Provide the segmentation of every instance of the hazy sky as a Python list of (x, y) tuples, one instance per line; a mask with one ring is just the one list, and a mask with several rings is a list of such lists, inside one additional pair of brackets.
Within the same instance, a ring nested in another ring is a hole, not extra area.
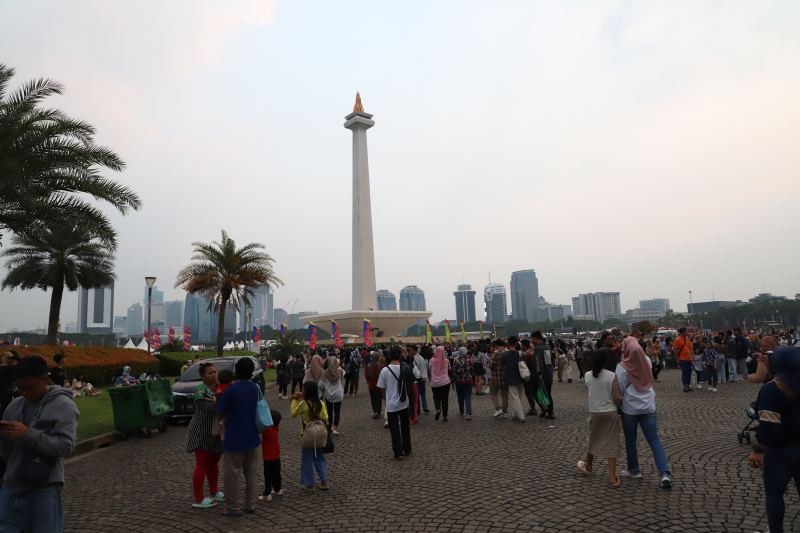
[[(800, 4), (792, 1), (520, 2), (216, 1), (76, 1), (0, 0), (0, 61), (18, 69), (14, 87), (31, 78), (50, 77), (64, 84), (68, 92), (45, 103), (97, 125), (97, 141), (116, 150), (129, 166), (116, 178), (136, 189), (145, 208), (124, 218), (110, 213), (120, 234), (115, 315), (143, 297), (144, 275), (155, 275), (168, 300), (184, 296), (172, 288), (178, 270), (190, 260), (192, 242), (216, 240), (224, 227), (238, 243), (264, 242), (285, 285), (276, 292), (276, 307), (297, 299), (296, 311), (348, 310), (351, 302), (351, 133), (341, 127), (358, 91), (377, 124), (368, 133), (378, 288), (396, 293), (408, 283), (422, 287), (435, 320), (455, 317), (453, 292), (462, 279), (481, 292), (488, 279), (509, 284), (511, 271), (535, 268), (541, 294), (556, 304), (583, 292), (620, 291), (623, 311), (644, 298), (666, 297), (683, 312), (691, 289), (695, 300), (746, 299), (764, 290), (789, 297), (800, 291), (796, 235), (800, 182)], [(0, 331), (46, 324), (50, 296), (42, 291), (0, 292)], [(77, 297), (64, 297), (62, 323), (76, 320)]]

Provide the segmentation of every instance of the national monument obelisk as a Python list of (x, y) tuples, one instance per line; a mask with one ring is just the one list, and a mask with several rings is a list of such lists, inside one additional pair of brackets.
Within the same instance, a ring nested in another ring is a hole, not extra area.
[(345, 117), (344, 127), (352, 131), (352, 172), (353, 176), (352, 275), (352, 310), (377, 310), (377, 299), (370, 190), (367, 139), (367, 130), (374, 126), (373, 115), (365, 112), (358, 92), (353, 112)]

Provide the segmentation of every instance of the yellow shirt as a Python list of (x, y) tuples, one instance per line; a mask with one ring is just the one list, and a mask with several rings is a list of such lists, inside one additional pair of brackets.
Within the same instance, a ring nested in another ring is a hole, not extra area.
[[(310, 421), (309, 404), (304, 400), (299, 401), (295, 400), (292, 400), (290, 408), (290, 416), (294, 418), (298, 416), (302, 415), (302, 420), (301, 435), (303, 434), (306, 426)], [(325, 403), (321, 401), (321, 409), (319, 419), (325, 422), (328, 420), (328, 416)]]

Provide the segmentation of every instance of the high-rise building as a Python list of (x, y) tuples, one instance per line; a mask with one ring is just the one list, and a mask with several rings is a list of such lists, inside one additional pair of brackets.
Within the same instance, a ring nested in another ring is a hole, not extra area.
[(144, 330), (143, 319), (143, 311), (141, 303), (136, 302), (127, 309), (125, 325), (125, 336), (141, 336)]
[(377, 300), (378, 310), (388, 310), (397, 311), (397, 302), (396, 298), (394, 294), (387, 290), (378, 290), (377, 293)]
[(670, 307), (670, 303), (669, 299), (661, 298), (653, 298), (655, 299), (644, 300), (640, 300), (639, 305), (639, 309), (646, 311), (658, 311), (662, 313), (662, 317), (667, 312)]
[[(254, 290), (254, 296), (250, 297), (249, 299), (253, 309), (249, 327), (252, 331), (252, 326), (260, 327), (266, 325), (272, 326), (273, 322), (273, 295), (270, 291), (269, 287), (265, 286)], [(245, 305), (242, 299), (240, 302), (240, 315), (239, 319), (240, 325), (240, 329), (243, 330), (245, 326)]]
[(203, 295), (197, 294), (187, 294), (185, 302), (183, 324), (190, 327), (191, 340), (192, 344), (206, 344), (216, 342), (217, 330), (218, 323), (216, 314), (213, 310), (208, 308), (208, 303)]
[(115, 316), (113, 326), (113, 333), (118, 337), (122, 337), (125, 333), (125, 328), (126, 316)]
[(574, 302), (572, 306), (574, 315), (576, 319), (582, 319), (595, 320), (601, 323), (609, 319), (621, 319), (620, 292), (599, 292), (594, 293), (581, 294), (571, 300)]
[(461, 284), (457, 286), (457, 291), (453, 293), (455, 298), (456, 308), (456, 314), (457, 320), (463, 320), (466, 322), (476, 322), (475, 305), (475, 297), (476, 293), (469, 284)]
[(179, 332), (183, 325), (184, 302), (178, 300), (163, 303), (163, 320), (165, 329), (168, 333), (169, 328), (171, 327), (175, 329), (177, 335), (182, 335), (182, 332)]
[(272, 324), (274, 329), (279, 330), (282, 317), (285, 324), (286, 318), (288, 318), (284, 314), (285, 310), (282, 308), (277, 308), (279, 309), (274, 309), (273, 314)]
[(507, 312), (507, 297), (504, 285), (497, 283), (490, 283), (485, 286), (484, 293), (484, 303), (487, 323), (493, 323), (499, 324), (506, 322)]
[(628, 323), (638, 322), (642, 320), (648, 320), (652, 322), (657, 320), (664, 316), (669, 308), (669, 300), (662, 298), (657, 298), (646, 300), (640, 300), (638, 308), (628, 310), (623, 317)]
[(539, 298), (538, 280), (534, 269), (517, 271), (512, 273), (510, 285), (512, 304), (512, 318), (515, 320), (524, 320), (528, 322), (533, 322), (536, 320)]
[(78, 333), (102, 334), (113, 333), (114, 286), (96, 289), (88, 289), (80, 287), (78, 296)]
[[(164, 295), (163, 291), (159, 291), (155, 285), (154, 285), (152, 289), (152, 299), (153, 297), (152, 306), (158, 306), (164, 304)], [(144, 289), (144, 300), (143, 308), (147, 309), (148, 305), (149, 287), (145, 286)]]
[[(410, 285), (401, 289), (399, 305), (401, 311), (426, 311), (426, 304), (424, 291), (415, 285)], [(404, 329), (400, 336), (406, 336), (410, 327), (417, 325), (425, 325), (425, 319), (420, 319)]]

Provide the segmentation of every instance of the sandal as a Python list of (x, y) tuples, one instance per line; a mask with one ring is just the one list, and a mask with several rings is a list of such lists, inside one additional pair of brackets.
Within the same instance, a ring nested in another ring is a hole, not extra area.
[(610, 482), (610, 486), (616, 488), (620, 487), (621, 485), (621, 480), (618, 478), (616, 482)]
[(223, 508), (220, 512), (221, 515), (231, 517), (241, 517), (243, 513), (239, 510), (235, 510), (226, 508)]
[(586, 462), (580, 459), (577, 463), (577, 468), (585, 475), (589, 476), (593, 475), (593, 472), (588, 470), (585, 468), (586, 464)]
[(326, 484), (320, 484), (319, 489), (322, 490), (329, 490), (329, 486)]
[(194, 503), (193, 502), (192, 507), (197, 508), (209, 508), (213, 507), (217, 505), (217, 502), (215, 501), (211, 498), (205, 498), (199, 503)]

